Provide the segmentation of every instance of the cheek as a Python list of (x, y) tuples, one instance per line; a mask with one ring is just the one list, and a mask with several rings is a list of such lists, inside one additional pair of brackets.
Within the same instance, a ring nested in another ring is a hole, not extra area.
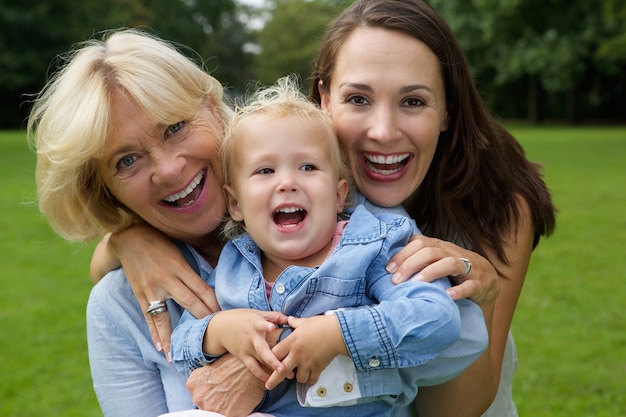
[(421, 154), (430, 155), (434, 154), (438, 141), (440, 133), (440, 126), (434, 123), (414, 123), (405, 131), (413, 132), (411, 139), (411, 141), (415, 147), (419, 149)]
[(344, 148), (349, 152), (351, 152), (351, 148), (357, 140), (359, 134), (358, 129), (359, 124), (355, 122), (352, 122), (345, 117), (338, 116), (333, 119), (334, 125), (339, 141)]

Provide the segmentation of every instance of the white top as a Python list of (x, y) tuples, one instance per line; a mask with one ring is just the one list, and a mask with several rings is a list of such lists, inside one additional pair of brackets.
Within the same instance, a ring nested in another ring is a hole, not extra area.
[(511, 332), (509, 332), (505, 349), (502, 365), (501, 375), (498, 390), (495, 398), (489, 409), (481, 417), (519, 417), (512, 397), (512, 385), (514, 373), (517, 363), (517, 353), (514, 341)]

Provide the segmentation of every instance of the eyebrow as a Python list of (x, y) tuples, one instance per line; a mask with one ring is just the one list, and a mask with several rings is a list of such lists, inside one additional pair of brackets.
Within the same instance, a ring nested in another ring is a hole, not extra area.
[[(402, 87), (399, 91), (401, 93), (407, 93), (418, 90), (424, 90), (432, 92), (431, 88), (423, 84), (413, 84)], [(369, 85), (360, 83), (355, 83), (347, 82), (340, 85), (340, 88), (350, 87), (368, 92), (373, 92), (373, 89)]]

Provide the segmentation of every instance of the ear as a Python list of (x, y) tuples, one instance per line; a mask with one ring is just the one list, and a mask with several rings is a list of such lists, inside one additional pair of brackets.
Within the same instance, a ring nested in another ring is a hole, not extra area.
[(234, 191), (230, 185), (226, 184), (223, 187), (226, 196), (227, 202), (227, 208), (230, 215), (233, 220), (238, 221), (243, 221), (243, 215), (241, 210), (238, 204), (238, 200)]
[(320, 80), (319, 79), (317, 88), (320, 95), (320, 99), (321, 101), (320, 105), (322, 110), (329, 114), (330, 112), (330, 99), (328, 90), (325, 88), (322, 80)]
[(340, 179), (337, 184), (336, 199), (337, 197), (337, 215), (343, 212), (348, 191), (349, 187), (348, 181), (344, 179)]

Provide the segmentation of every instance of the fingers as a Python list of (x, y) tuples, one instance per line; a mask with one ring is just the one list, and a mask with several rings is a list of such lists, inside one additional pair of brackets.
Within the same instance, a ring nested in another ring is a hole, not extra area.
[(247, 357), (243, 359), (243, 363), (245, 364), (247, 369), (257, 378), (262, 381), (266, 381), (270, 378), (270, 374), (260, 365), (258, 361), (251, 357)]
[(157, 330), (156, 326), (151, 317), (144, 312), (144, 316), (150, 332), (151, 337), (156, 348), (159, 352), (163, 352), (163, 347), (159, 337), (159, 334)]
[(464, 250), (452, 243), (420, 235), (415, 235), (410, 242), (391, 259), (387, 266), (388, 272), (393, 273), (392, 280), (395, 285), (410, 279), (419, 281), (430, 282), (442, 277), (462, 275), (466, 271), (465, 264), (458, 259), (469, 251)]
[[(284, 366), (271, 349), (265, 338), (255, 338), (253, 340), (253, 347), (259, 360), (269, 368), (280, 373), (284, 371)], [(269, 322), (264, 322), (266, 323), (256, 326), (260, 334), (265, 334), (273, 332), (275, 330), (275, 326)], [(266, 379), (270, 376), (267, 374)]]
[(409, 243), (402, 249), (393, 256), (388, 263), (386, 268), (389, 273), (393, 273), (397, 272), (399, 266), (403, 265), (407, 259), (411, 257), (414, 253), (422, 247), (420, 238), (424, 236), (420, 235), (413, 235)]
[(157, 345), (157, 349), (165, 353), (167, 360), (171, 363), (170, 349), (171, 345), (171, 336), (172, 332), (171, 319), (170, 315), (168, 311), (158, 314), (151, 318), (151, 319), (158, 335), (159, 345)]
[(280, 372), (274, 371), (265, 382), (265, 387), (267, 390), (271, 390), (275, 388), (277, 386), (284, 380), (286, 376), (284, 372)]
[(189, 276), (180, 280), (184, 285), (173, 289), (172, 297), (183, 307), (188, 310), (196, 317), (203, 317), (214, 312), (221, 310), (216, 297), (214, 290), (196, 274), (191, 272)]
[[(430, 263), (425, 266), (416, 274), (411, 276), (410, 279), (417, 281), (431, 282), (442, 277), (449, 276), (453, 276), (457, 275), (457, 271), (460, 275), (465, 270), (464, 265), (455, 256), (448, 256), (442, 257), (443, 253), (439, 254), (433, 254), (429, 259)], [(412, 268), (411, 259), (409, 258), (405, 267)]]
[(266, 381), (265, 386), (266, 389), (271, 390), (280, 384), (285, 378), (292, 379), (294, 376), (293, 368), (294, 369), (296, 365), (292, 363), (287, 358), (283, 363), (284, 367), (282, 371), (275, 370), (269, 377)]
[(175, 279), (171, 280), (166, 288), (169, 297), (174, 299), (181, 306), (192, 313), (197, 318), (206, 316), (212, 313), (220, 310), (215, 294), (214, 290), (199, 277), (194, 271), (188, 274), (182, 274)]
[(279, 325), (283, 325), (288, 324), (289, 317), (283, 313), (278, 311), (263, 311), (259, 313), (263, 316), (263, 318), (269, 322)]

